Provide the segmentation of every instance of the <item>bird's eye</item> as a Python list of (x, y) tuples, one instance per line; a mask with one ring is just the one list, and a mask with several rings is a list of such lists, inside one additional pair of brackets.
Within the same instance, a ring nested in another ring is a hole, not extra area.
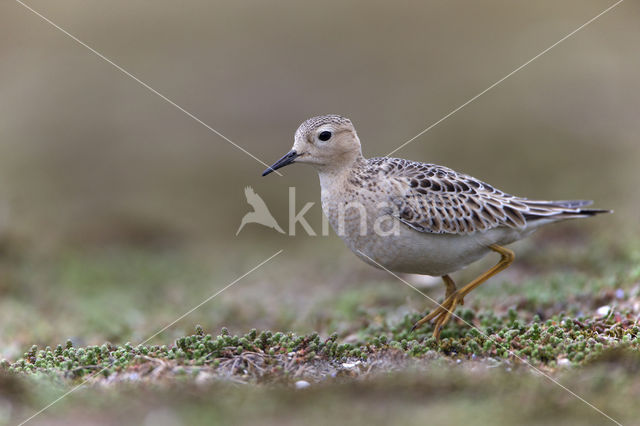
[(331, 138), (332, 134), (330, 131), (323, 131), (318, 135), (318, 139), (322, 141), (327, 141)]

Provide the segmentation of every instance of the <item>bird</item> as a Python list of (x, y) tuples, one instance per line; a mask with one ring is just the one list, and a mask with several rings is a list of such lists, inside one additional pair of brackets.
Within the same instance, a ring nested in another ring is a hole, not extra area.
[[(357, 256), (370, 265), (392, 272), (441, 276), (446, 290), (442, 303), (414, 324), (412, 331), (430, 321), (434, 321), (433, 337), (439, 341), (442, 328), (447, 324), (456, 308), (464, 303), (464, 298), (485, 281), (507, 268), (515, 259), (515, 253), (505, 246), (528, 236), (543, 225), (568, 219), (583, 218), (613, 211), (584, 208), (593, 202), (586, 200), (565, 200), (557, 201), (535, 200), (511, 195), (469, 175), (438, 165), (391, 157), (363, 158), (360, 140), (351, 121), (343, 116), (331, 114), (311, 118), (303, 122), (296, 131), (292, 149), (263, 172), (263, 176), (292, 163), (309, 164), (316, 168), (320, 181), (322, 208), (334, 230)], [(490, 253), (497, 253), (501, 257), (495, 265), (461, 288), (457, 288), (451, 275)]]
[(241, 223), (236, 233), (236, 237), (247, 223), (257, 223), (268, 227), (274, 229), (280, 233), (285, 233), (272, 215), (263, 199), (254, 191), (252, 187), (248, 186), (245, 189), (245, 196), (248, 204), (253, 207), (254, 211), (245, 214), (241, 221)]

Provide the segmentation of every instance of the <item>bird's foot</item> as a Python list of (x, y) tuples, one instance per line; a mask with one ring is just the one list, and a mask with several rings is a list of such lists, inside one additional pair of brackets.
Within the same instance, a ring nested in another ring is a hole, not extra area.
[(411, 331), (413, 331), (421, 326), (425, 323), (435, 319), (433, 337), (439, 341), (440, 337), (440, 333), (445, 324), (449, 321), (453, 313), (458, 305), (464, 305), (464, 295), (459, 291), (454, 291), (437, 307), (434, 310), (414, 324)]

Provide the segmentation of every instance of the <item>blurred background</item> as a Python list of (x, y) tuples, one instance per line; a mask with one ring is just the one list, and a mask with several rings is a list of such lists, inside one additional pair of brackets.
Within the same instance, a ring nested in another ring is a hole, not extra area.
[[(299, 226), (294, 237), (251, 223), (236, 237), (242, 216), (251, 210), (243, 190), (249, 185), (263, 198), (282, 227), (287, 229), (289, 187), (296, 187), (297, 209), (314, 202), (306, 217), (317, 233), (321, 228), (320, 189), (314, 169), (299, 165), (282, 169), (283, 176), (259, 177), (265, 167), (18, 3), (4, 0), (0, 5), (0, 359), (18, 360), (33, 344), (52, 347), (69, 339), (76, 345), (140, 343), (281, 249), (281, 254), (154, 338), (151, 343), (171, 345), (176, 337), (192, 333), (197, 323), (215, 336), (223, 326), (238, 334), (254, 328), (302, 334), (317, 330), (323, 338), (336, 331), (341, 342), (361, 342), (363, 335), (396, 328), (402, 319), (431, 308), (425, 299), (398, 280), (359, 261), (333, 233), (328, 237), (308, 236)], [(336, 113), (353, 119), (367, 157), (385, 155), (612, 5), (614, 0), (469, 1), (223, 1), (27, 0), (27, 4), (269, 165), (289, 150), (298, 124), (313, 115)], [(640, 310), (640, 119), (640, 2), (627, 0), (395, 154), (400, 157), (441, 164), (477, 177), (513, 194), (542, 199), (594, 199), (596, 207), (615, 209), (615, 214), (555, 225), (518, 244), (516, 264), (467, 297), (465, 308), (504, 318), (512, 311), (523, 324), (537, 323), (558, 315), (595, 317), (610, 305), (637, 321)], [(381, 382), (340, 379), (301, 392), (291, 388), (159, 379), (150, 387), (122, 386), (93, 386), (75, 394), (36, 419), (36, 423), (121, 424), (194, 424), (240, 417), (264, 424), (300, 424), (289, 415), (320, 424), (334, 418), (366, 424), (483, 423), (489, 424), (535, 422), (601, 424), (604, 418), (536, 375), (512, 373), (510, 359), (496, 369), (492, 358), (477, 360), (442, 352), (417, 359), (430, 369), (416, 372), (396, 359)], [(559, 380), (621, 421), (636, 419), (638, 357), (631, 361), (558, 371)], [(73, 382), (43, 374), (25, 384), (0, 374), (0, 421), (23, 420), (64, 393)], [(444, 293), (440, 281), (412, 276), (405, 278), (435, 299)], [(495, 260), (490, 256), (454, 276), (459, 283), (471, 279)]]
[[(252, 186), (286, 230), (289, 186), (296, 186), (298, 207), (315, 202), (306, 217), (317, 231), (321, 222), (318, 179), (312, 167), (294, 166), (283, 169), (284, 176), (260, 177), (263, 166), (15, 2), (0, 3), (0, 238), (2, 242), (0, 289), (1, 310), (0, 355), (13, 358), (28, 343), (54, 344), (70, 335), (82, 342), (139, 340), (280, 249), (286, 250), (276, 259), (201, 311), (174, 333), (189, 331), (197, 320), (212, 328), (227, 325), (241, 329), (262, 326), (325, 330), (322, 303), (336, 303), (334, 290), (389, 278), (359, 262), (336, 237), (308, 237), (300, 228), (294, 238), (257, 225), (248, 225), (235, 237), (242, 216), (251, 209), (245, 202), (244, 186)], [(350, 117), (358, 129), (365, 156), (385, 155), (612, 4), (601, 0), (542, 1), (314, 2), (219, 2), (31, 0), (29, 5), (268, 164), (290, 150), (298, 123), (316, 114), (337, 113)], [(640, 3), (629, 1), (620, 5), (394, 155), (439, 164), (471, 174), (513, 194), (544, 199), (595, 199), (597, 207), (614, 209), (617, 214), (573, 224), (559, 225), (543, 236), (562, 241), (564, 234), (582, 246), (597, 238), (612, 241), (637, 237), (639, 229), (640, 95)], [(409, 292), (390, 296), (398, 306), (405, 304)], [(328, 293), (313, 300), (316, 291), (329, 288)], [(281, 300), (293, 311), (282, 310)]]

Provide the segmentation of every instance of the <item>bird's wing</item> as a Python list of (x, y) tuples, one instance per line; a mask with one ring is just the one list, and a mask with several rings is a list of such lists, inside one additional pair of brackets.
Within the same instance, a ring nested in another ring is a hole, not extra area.
[(244, 191), (247, 200), (256, 196), (256, 194), (251, 186), (246, 186)]
[(248, 185), (245, 189), (245, 194), (248, 204), (254, 208), (254, 211), (258, 211), (262, 212), (268, 209), (265, 203), (261, 197)]
[(370, 173), (383, 173), (391, 186), (388, 193), (397, 218), (406, 225), (421, 232), (458, 234), (469, 234), (502, 226), (520, 229), (524, 229), (529, 221), (552, 216), (559, 216), (569, 214), (580, 215), (579, 206), (587, 203), (582, 201), (567, 202), (535, 201), (510, 195), (470, 176), (456, 172), (446, 167), (400, 159), (387, 158), (369, 159)]

